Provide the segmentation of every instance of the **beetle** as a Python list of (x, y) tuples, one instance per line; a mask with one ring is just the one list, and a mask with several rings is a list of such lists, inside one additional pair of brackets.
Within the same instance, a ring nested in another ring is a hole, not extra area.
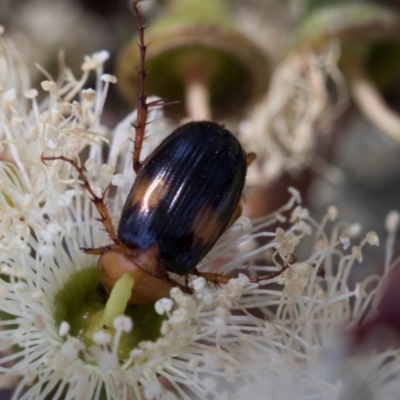
[(116, 280), (127, 272), (134, 274), (135, 286), (129, 304), (137, 304), (143, 302), (152, 302), (169, 295), (170, 287), (179, 286), (185, 291), (189, 291), (169, 277), (168, 272), (184, 275), (193, 273), (215, 282), (226, 283), (229, 277), (219, 274), (198, 272), (196, 266), (210, 250), (226, 228), (236, 220), (241, 211), (240, 200), (245, 180), (247, 165), (247, 158), (238, 140), (227, 130), (212, 121), (189, 122), (177, 129), (163, 141), (145, 161), (141, 167), (123, 208), (117, 232), (119, 244), (102, 252), (98, 266), (100, 277), (107, 290), (111, 290)]
[(214, 122), (208, 121), (189, 122), (178, 128), (172, 133), (141, 163), (140, 156), (147, 120), (148, 107), (166, 104), (159, 100), (148, 102), (145, 90), (146, 75), (145, 64), (146, 47), (144, 43), (144, 28), (142, 24), (137, 0), (133, 4), (139, 33), (140, 65), (140, 90), (138, 96), (137, 121), (135, 125), (135, 138), (133, 156), (133, 168), (137, 176), (123, 208), (117, 232), (114, 228), (104, 200), (105, 192), (101, 197), (94, 193), (81, 167), (73, 160), (63, 156), (53, 157), (42, 157), (42, 161), (61, 160), (68, 162), (77, 170), (101, 217), (103, 225), (114, 243), (100, 248), (82, 248), (85, 253), (99, 255), (98, 268), (102, 289), (109, 293), (118, 279), (127, 273), (133, 276), (135, 284), (129, 301), (130, 305), (152, 303), (163, 297), (168, 297), (172, 287), (179, 287), (186, 292), (191, 292), (190, 288), (170, 278), (169, 272), (184, 276), (195, 274), (215, 283), (227, 283), (230, 277), (217, 273), (197, 271), (196, 266), (207, 254), (221, 235), (241, 214), (241, 196), (245, 182), (247, 166), (256, 156), (252, 153), (246, 155), (241, 145), (231, 132)]

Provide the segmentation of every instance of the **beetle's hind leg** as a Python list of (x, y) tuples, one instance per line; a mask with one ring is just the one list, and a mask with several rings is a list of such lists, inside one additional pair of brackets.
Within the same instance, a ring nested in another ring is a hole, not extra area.
[(279, 264), (278, 262), (274, 261), (275, 265), (280, 268), (278, 271), (269, 273), (269, 274), (257, 277), (250, 280), (250, 282), (255, 283), (261, 283), (261, 282), (273, 279), (279, 276), (284, 272), (293, 264), (297, 262), (297, 257), (292, 254), (290, 254), (290, 256), (288, 260), (283, 259), (283, 265)]
[(196, 269), (198, 268), (194, 268), (194, 269), (191, 273), (196, 276), (203, 277), (206, 281), (211, 282), (218, 286), (222, 284), (227, 284), (231, 278), (230, 276), (222, 274), (210, 272), (201, 272)]
[[(51, 161), (60, 160), (69, 163), (78, 173), (82, 181), (85, 188), (89, 193), (92, 201), (97, 210), (100, 215), (99, 221), (103, 224), (105, 229), (115, 244), (119, 243), (110, 215), (106, 206), (104, 202), (104, 197), (108, 189), (108, 186), (103, 192), (101, 197), (97, 196), (94, 192), (90, 185), (88, 180), (82, 168), (72, 159), (63, 156), (51, 157), (45, 157), (42, 153), (41, 157), (41, 161), (46, 165), (46, 161)], [(93, 254), (103, 254), (101, 253), (94, 253), (94, 251), (101, 251), (102, 247), (98, 249), (85, 249), (88, 251), (83, 250), (88, 253)]]
[(183, 285), (171, 278), (170, 278), (167, 273), (165, 277), (164, 276), (165, 281), (169, 283), (172, 286), (177, 287), (183, 291), (185, 293), (192, 294), (193, 292), (194, 291), (190, 288), (189, 288), (187, 284)]
[[(215, 273), (209, 272), (199, 272), (196, 267), (192, 272), (192, 274), (204, 278), (207, 282), (211, 282), (218, 286), (221, 284), (228, 284), (229, 280), (237, 276), (230, 276), (222, 274)], [(260, 283), (269, 280), (273, 279), (279, 276), (291, 266), (294, 263), (298, 260), (293, 254), (289, 260), (283, 264), (285, 265), (280, 265), (280, 270), (265, 275), (250, 279), (249, 282), (252, 283)]]
[[(214, 283), (216, 287), (222, 284), (227, 284), (230, 279), (234, 278), (234, 276), (230, 276), (222, 274), (215, 273), (209, 272), (201, 272), (196, 269), (191, 273), (197, 276), (202, 277), (208, 282)], [(270, 280), (279, 276), (286, 270), (290, 267), (288, 266), (283, 266), (281, 270), (275, 272), (271, 272), (271, 273), (267, 275), (254, 278), (249, 280), (249, 282), (254, 283), (260, 283), (264, 281)]]
[(254, 278), (250, 279), (250, 282), (253, 283), (258, 283), (260, 284), (262, 282), (273, 279), (279, 276), (290, 267), (288, 265), (281, 267), (281, 270), (275, 272), (271, 272), (270, 274)]

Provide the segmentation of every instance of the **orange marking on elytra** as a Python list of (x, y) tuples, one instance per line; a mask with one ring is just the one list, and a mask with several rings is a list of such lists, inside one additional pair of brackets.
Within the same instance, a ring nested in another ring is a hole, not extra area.
[(213, 244), (220, 235), (223, 228), (221, 222), (218, 217), (216, 211), (213, 207), (201, 207), (197, 212), (193, 222), (192, 223), (192, 229), (193, 235), (195, 240), (201, 239), (203, 244)]
[(161, 177), (159, 177), (152, 179), (146, 176), (142, 176), (139, 181), (135, 183), (135, 190), (131, 191), (130, 205), (133, 207), (138, 206), (142, 212), (152, 209), (156, 208), (160, 203), (163, 199), (167, 192), (168, 188), (168, 184), (166, 180)]

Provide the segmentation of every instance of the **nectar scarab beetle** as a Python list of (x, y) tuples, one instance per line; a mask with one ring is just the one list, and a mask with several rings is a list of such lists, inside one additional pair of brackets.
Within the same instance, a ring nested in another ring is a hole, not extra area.
[(98, 267), (102, 290), (109, 293), (122, 275), (129, 274), (134, 278), (134, 285), (129, 302), (130, 305), (151, 303), (168, 296), (172, 287), (176, 286), (187, 292), (192, 292), (189, 288), (171, 278), (169, 272), (184, 276), (195, 274), (215, 283), (228, 283), (229, 277), (218, 273), (197, 271), (196, 266), (207, 254), (221, 235), (241, 214), (241, 196), (245, 181), (247, 165), (256, 158), (254, 154), (246, 155), (239, 142), (228, 130), (214, 122), (206, 121), (189, 122), (174, 131), (141, 163), (140, 157), (149, 107), (165, 105), (159, 100), (148, 102), (145, 90), (146, 75), (145, 66), (146, 47), (143, 36), (144, 31), (136, 1), (133, 6), (137, 20), (141, 61), (139, 72), (141, 85), (138, 97), (138, 106), (133, 157), (133, 168), (137, 176), (123, 208), (117, 231), (115, 230), (103, 198), (96, 195), (82, 169), (74, 160), (63, 157), (42, 157), (42, 161), (61, 160), (68, 162), (77, 170), (99, 213), (103, 224), (113, 243), (99, 248), (84, 248), (85, 253), (100, 255)]
[(239, 202), (244, 184), (246, 172), (246, 157), (238, 141), (232, 134), (215, 123), (203, 121), (187, 123), (176, 130), (162, 142), (146, 160), (135, 181), (122, 212), (118, 228), (118, 239), (130, 248), (149, 249), (159, 252), (160, 259), (168, 271), (183, 275), (192, 271), (202, 258), (206, 255), (227, 226)]
[(154, 301), (164, 296), (168, 296), (172, 286), (182, 286), (168, 277), (168, 272), (184, 275), (191, 273), (202, 275), (212, 281), (226, 283), (229, 278), (223, 275), (211, 273), (203, 274), (196, 270), (196, 266), (210, 250), (225, 229), (239, 216), (241, 211), (240, 200), (246, 176), (246, 156), (239, 142), (231, 133), (214, 122), (203, 121), (187, 123), (176, 130), (162, 142), (146, 160), (140, 169), (123, 209), (117, 232), (117, 238), (120, 243), (102, 253), (99, 262), (99, 274), (107, 289), (111, 290), (115, 281), (127, 272), (133, 274), (136, 283), (130, 300), (131, 304)]

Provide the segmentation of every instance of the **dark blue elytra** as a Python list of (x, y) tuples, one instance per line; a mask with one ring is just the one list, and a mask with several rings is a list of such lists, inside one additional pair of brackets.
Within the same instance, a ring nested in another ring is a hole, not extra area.
[(163, 141), (145, 161), (134, 183), (123, 209), (118, 229), (118, 239), (130, 248), (144, 251), (156, 244), (159, 248), (161, 261), (168, 271), (183, 275), (191, 271), (206, 255), (227, 226), (240, 199), (246, 176), (246, 156), (238, 140), (228, 131), (215, 122), (189, 122), (177, 129)]

